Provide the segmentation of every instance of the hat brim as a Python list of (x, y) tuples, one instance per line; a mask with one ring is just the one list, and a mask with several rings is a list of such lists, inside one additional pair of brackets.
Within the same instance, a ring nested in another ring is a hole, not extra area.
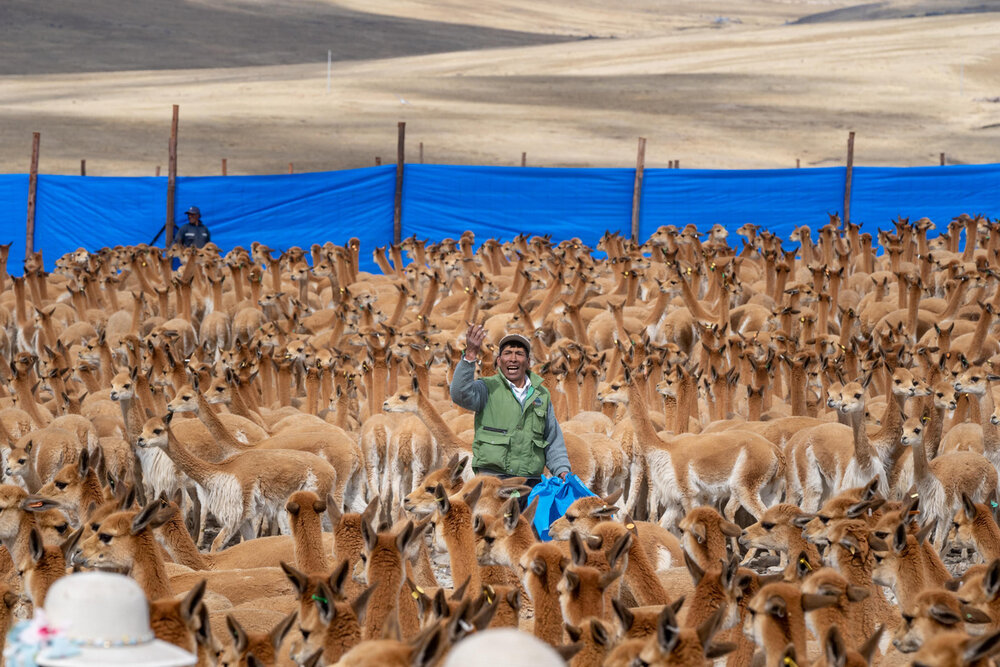
[(531, 347), (530, 340), (526, 337), (520, 334), (508, 334), (500, 340), (497, 346), (498, 352), (510, 345), (516, 345), (525, 348), (530, 355)]
[(71, 657), (46, 659), (39, 656), (37, 664), (41, 667), (92, 667), (98, 665), (142, 665), (142, 667), (184, 667), (197, 664), (197, 656), (159, 639), (140, 646), (129, 646), (108, 648), (82, 647), (79, 653)]

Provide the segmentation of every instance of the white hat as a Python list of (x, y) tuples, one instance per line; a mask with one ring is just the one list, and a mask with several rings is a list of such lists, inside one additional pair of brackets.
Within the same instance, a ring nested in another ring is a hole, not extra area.
[(498, 663), (498, 656), (502, 656), (502, 662), (521, 667), (563, 667), (566, 663), (560, 655), (548, 644), (532, 635), (510, 628), (486, 629), (458, 642), (450, 651), (443, 667), (492, 667)]
[[(52, 585), (46, 597), (45, 612), (49, 627), (59, 629), (65, 637), (62, 650), (42, 649), (35, 661), (42, 667), (83, 667), (99, 665), (129, 665), (145, 667), (182, 667), (196, 664), (197, 657), (173, 645), (156, 639), (150, 626), (148, 600), (137, 582), (126, 576), (104, 572), (83, 572), (61, 578)], [(73, 649), (64, 651), (67, 644)]]

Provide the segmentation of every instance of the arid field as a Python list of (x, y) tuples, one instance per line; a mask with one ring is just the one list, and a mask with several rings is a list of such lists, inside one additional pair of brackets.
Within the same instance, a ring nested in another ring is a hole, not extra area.
[[(28, 170), (32, 131), (42, 132), (41, 171), (76, 174), (84, 158), (90, 175), (152, 175), (159, 164), (165, 171), (172, 104), (180, 105), (179, 169), (182, 175), (218, 175), (224, 157), (230, 174), (275, 173), (342, 169), (396, 161), (397, 121), (407, 122), (407, 161), (417, 162), (422, 142), (425, 162), (500, 165), (519, 165), (523, 151), (534, 166), (628, 166), (634, 164), (637, 137), (647, 137), (647, 166), (746, 169), (842, 165), (848, 130), (855, 130), (857, 165), (935, 165), (944, 151), (950, 164), (996, 162), (1000, 153), (1000, 19), (1000, 3), (953, 0), (856, 4), (835, 0), (737, 0), (609, 3), (596, 0), (498, 0), (488, 5), (467, 0), (204, 1), (167, 3), (139, 0), (75, 2), (6, 1), (0, 26), (0, 172), (20, 173)], [(328, 91), (327, 51), (333, 52)]]

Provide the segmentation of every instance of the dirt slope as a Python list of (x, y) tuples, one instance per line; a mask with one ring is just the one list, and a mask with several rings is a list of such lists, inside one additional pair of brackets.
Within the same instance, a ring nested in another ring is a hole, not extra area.
[[(395, 161), (397, 121), (407, 121), (408, 161), (416, 162), (423, 142), (425, 162), (517, 165), (524, 151), (529, 164), (543, 166), (631, 166), (637, 137), (647, 137), (647, 165), (657, 168), (676, 158), (684, 168), (773, 168), (843, 164), (847, 131), (857, 131), (856, 160), (859, 165), (936, 165), (942, 151), (951, 163), (995, 162), (1000, 150), (1000, 13), (979, 13), (1000, 3), (945, 1), (856, 4), (831, 0), (638, 1), (614, 7), (598, 0), (500, 0), (487, 6), (467, 0), (407, 0), (274, 3), (213, 0), (171, 3), (113, 0), (82, 16), (80, 3), (11, 1), (13, 23), (0, 25), (0, 64), (9, 75), (0, 76), (0, 173), (26, 172), (32, 131), (42, 131), (42, 171), (77, 174), (84, 158), (90, 175), (150, 175), (165, 162), (172, 103), (181, 105), (180, 174), (217, 174), (225, 157), (231, 174), (287, 172), (346, 168)], [(326, 48), (333, 48), (337, 58), (327, 92)], [(312, 46), (329, 29), (337, 39)]]

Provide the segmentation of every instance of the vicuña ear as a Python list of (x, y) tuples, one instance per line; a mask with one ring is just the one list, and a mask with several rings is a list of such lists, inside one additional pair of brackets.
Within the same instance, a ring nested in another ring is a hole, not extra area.
[(857, 602), (865, 599), (870, 596), (871, 590), (861, 586), (849, 585), (847, 588), (846, 593), (848, 600), (852, 602)]
[(141, 509), (139, 513), (134, 517), (130, 527), (130, 534), (134, 536), (145, 530), (156, 517), (161, 508), (158, 501), (154, 500)]
[(44, 555), (44, 543), (41, 535), (37, 528), (32, 527), (29, 534), (29, 552), (33, 561), (36, 563), (40, 562)]
[(581, 537), (576, 530), (570, 532), (569, 546), (571, 561), (574, 565), (579, 566), (586, 565), (587, 559), (587, 554), (585, 546)]
[(471, 491), (463, 495), (463, 499), (471, 511), (473, 511), (481, 496), (483, 488), (483, 482), (479, 482)]
[(801, 599), (801, 603), (804, 611), (810, 611), (837, 604), (838, 596), (834, 595), (830, 595), (803, 593)]
[(720, 627), (722, 620), (726, 613), (726, 604), (722, 604), (719, 608), (702, 623), (696, 628), (697, 635), (702, 646), (706, 648), (709, 647), (712, 637), (716, 634)]
[(596, 619), (592, 619), (591, 624), (591, 636), (593, 641), (596, 645), (608, 648), (611, 644), (611, 639), (608, 630), (600, 620)]
[(989, 565), (983, 579), (983, 587), (984, 591), (991, 599), (995, 599), (1000, 592), (1000, 559), (994, 559)]
[(309, 581), (306, 575), (291, 565), (284, 561), (280, 561), (279, 565), (295, 589), (297, 595), (302, 596), (306, 591), (309, 585)]
[(962, 502), (963, 510), (967, 518), (971, 521), (975, 519), (976, 515), (976, 508), (974, 502), (964, 491), (962, 494)]
[(29, 496), (21, 502), (21, 509), (28, 512), (37, 513), (61, 507), (59, 502), (39, 496)]
[(373, 550), (377, 542), (377, 534), (369, 522), (362, 517), (360, 524), (361, 533), (367, 549), (369, 552)]
[(226, 619), (227, 627), (237, 653), (242, 653), (246, 650), (248, 642), (248, 638), (246, 633), (241, 624), (231, 614), (227, 614)]
[(893, 533), (892, 548), (896, 553), (900, 553), (905, 549), (907, 541), (907, 531), (904, 523), (899, 523)]
[(446, 492), (442, 484), (438, 483), (435, 489), (434, 494), (438, 509), (443, 515), (448, 513), (450, 509), (450, 502)]
[(623, 634), (627, 633), (634, 623), (634, 615), (627, 606), (616, 597), (612, 599), (612, 605), (616, 616), (622, 629)]
[(720, 528), (722, 533), (729, 537), (737, 538), (741, 536), (743, 531), (739, 526), (727, 520), (720, 521)]
[(686, 549), (683, 552), (685, 564), (696, 586), (704, 576), (704, 571), (689, 553), (688, 553)]
[(351, 606), (358, 620), (359, 624), (363, 625), (366, 613), (367, 607), (374, 591), (378, 585), (377, 581), (363, 591), (351, 604)]
[(614, 570), (618, 569), (619, 561), (626, 562), (627, 556), (634, 540), (633, 535), (627, 531), (621, 535), (615, 542), (608, 551), (606, 555), (610, 568)]
[(434, 663), (440, 653), (442, 645), (444, 641), (444, 629), (439, 625), (432, 627), (427, 635), (422, 634), (410, 642), (415, 648), (411, 661), (411, 667), (428, 667)]
[(547, 574), (547, 564), (541, 557), (537, 557), (530, 563), (529, 568), (534, 575), (544, 580)]
[(785, 600), (779, 596), (774, 595), (767, 599), (764, 608), (764, 612), (777, 618), (783, 618), (787, 616), (787, 605)]
[(847, 656), (847, 649), (842, 636), (836, 625), (832, 625), (827, 632), (824, 641), (824, 651), (828, 665), (842, 665), (846, 664)]
[(276, 625), (269, 634), (270, 640), (276, 654), (279, 649), (297, 616), (298, 610), (292, 612)]
[(571, 661), (573, 657), (577, 655), (585, 646), (584, 642), (577, 642), (572, 644), (555, 647), (555, 650), (563, 660), (567, 663)]
[(78, 464), (78, 474), (81, 479), (86, 477), (90, 467), (90, 452), (86, 449), (82, 449), (79, 455)]
[(885, 629), (885, 625), (880, 625), (868, 639), (857, 649), (858, 651), (868, 664), (871, 664), (873, 656), (878, 648), (880, 639)]
[(962, 622), (962, 618), (952, 610), (940, 604), (934, 604), (928, 611), (929, 616), (936, 621), (944, 625), (953, 626)]
[(567, 570), (564, 574), (564, 577), (567, 583), (568, 590), (572, 596), (578, 595), (581, 583), (579, 575), (575, 572), (571, 570)]
[(698, 544), (704, 544), (706, 540), (706, 533), (704, 525), (699, 522), (692, 524), (688, 530), (695, 538)]
[(656, 631), (656, 641), (662, 653), (669, 655), (676, 646), (679, 639), (680, 629), (673, 611), (670, 605), (666, 605), (658, 617)]
[(961, 604), (960, 607), (963, 619), (965, 623), (980, 624), (992, 623), (992, 617), (981, 610), (970, 605), (965, 604)]
[(195, 587), (191, 589), (181, 602), (180, 611), (182, 617), (186, 623), (190, 624), (190, 620), (194, 617), (197, 612), (198, 607), (202, 602), (207, 586), (207, 579), (202, 579)]

